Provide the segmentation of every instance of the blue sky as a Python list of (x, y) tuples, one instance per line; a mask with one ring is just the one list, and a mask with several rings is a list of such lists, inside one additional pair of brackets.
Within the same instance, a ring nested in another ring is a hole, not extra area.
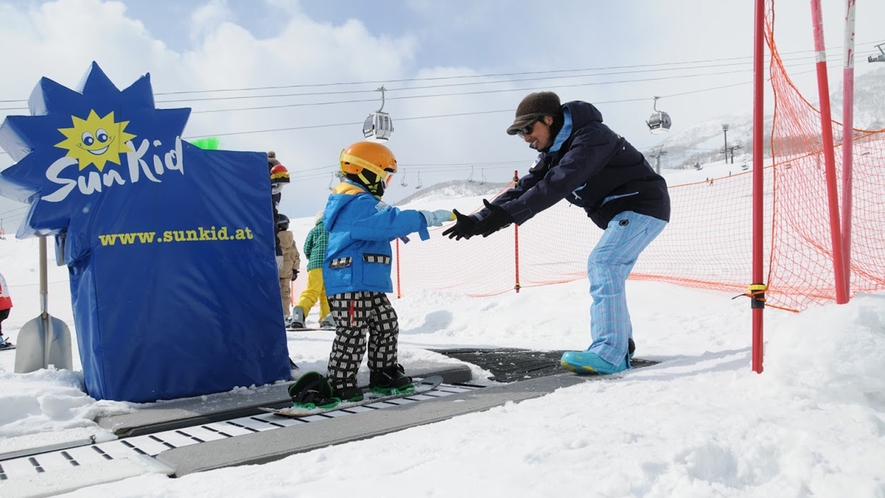
[[(0, 116), (26, 113), (25, 101), (42, 75), (75, 89), (93, 59), (121, 89), (150, 72), (159, 107), (189, 107), (193, 109), (185, 137), (220, 136), (223, 148), (239, 150), (274, 150), (293, 175), (293, 184), (284, 191), (283, 208), (289, 216), (310, 216), (323, 205), (340, 150), (361, 138), (361, 121), (380, 106), (379, 85), (388, 89), (385, 107), (397, 127), (389, 143), (410, 186), (393, 188), (387, 196), (391, 202), (413, 193), (418, 178), (424, 184), (483, 175), (491, 181), (508, 181), (514, 169), (524, 171), (535, 156), (520, 140), (504, 134), (519, 100), (528, 92), (551, 88), (565, 100), (594, 101), (611, 127), (642, 149), (655, 146), (662, 137), (650, 135), (644, 122), (652, 112), (654, 95), (662, 96), (658, 106), (673, 117), (672, 135), (697, 124), (752, 112), (753, 3), (698, 0), (600, 2), (583, 0), (379, 1), (175, 1), (165, 0), (112, 2), (99, 0), (0, 1), (0, 44), (4, 69), (0, 84)], [(813, 44), (809, 2), (778, 1), (778, 48), (786, 55), (797, 82), (810, 98), (815, 99)], [(885, 42), (885, 2), (858, 1), (856, 73), (872, 69), (865, 56), (878, 52), (873, 45)], [(823, 0), (831, 89), (837, 89), (841, 80), (844, 0)], [(10, 165), (9, 155), (0, 154), (0, 168)], [(0, 214), (10, 210), (6, 200), (0, 200)]]

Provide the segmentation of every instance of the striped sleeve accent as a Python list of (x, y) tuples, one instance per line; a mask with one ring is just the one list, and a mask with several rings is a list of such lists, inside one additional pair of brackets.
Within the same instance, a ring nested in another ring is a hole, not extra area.
[(330, 264), (330, 268), (334, 269), (345, 268), (351, 266), (352, 262), (352, 257), (344, 257), (342, 258), (338, 258), (331, 260)]
[(381, 254), (371, 254), (365, 253), (367, 254), (363, 254), (363, 261), (370, 263), (380, 263), (390, 265), (392, 258), (389, 256)]

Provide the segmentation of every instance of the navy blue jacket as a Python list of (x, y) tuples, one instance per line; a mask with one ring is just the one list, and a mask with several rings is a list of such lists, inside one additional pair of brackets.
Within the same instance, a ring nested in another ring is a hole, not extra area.
[[(582, 208), (596, 225), (604, 230), (615, 215), (625, 211), (633, 211), (669, 222), (670, 202), (665, 180), (652, 169), (642, 154), (629, 143), (603, 123), (600, 111), (592, 104), (580, 101), (573, 101), (563, 104), (564, 123), (553, 144), (547, 151), (541, 151), (532, 168), (516, 185), (492, 201), (496, 205), (501, 206), (519, 225), (563, 199)], [(484, 216), (488, 214), (488, 209), (483, 209), (480, 214)]]

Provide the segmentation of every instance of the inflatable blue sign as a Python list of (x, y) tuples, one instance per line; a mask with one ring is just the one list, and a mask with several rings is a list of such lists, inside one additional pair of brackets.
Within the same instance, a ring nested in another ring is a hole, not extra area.
[(274, 249), (275, 230), (266, 153), (202, 150), (180, 139), (191, 109), (156, 109), (148, 74), (121, 92), (93, 62), (79, 92), (42, 77), (29, 100), (30, 116), (8, 116), (0, 128), (0, 144), (17, 163), (0, 172), (0, 195), (30, 203), (30, 210), (16, 236), (56, 235), (68, 268), (79, 352), (88, 393), (95, 398), (139, 402), (193, 396), (291, 378)]

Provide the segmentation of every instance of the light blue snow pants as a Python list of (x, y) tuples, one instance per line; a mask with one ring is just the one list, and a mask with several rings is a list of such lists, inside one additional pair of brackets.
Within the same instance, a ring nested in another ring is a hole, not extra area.
[(628, 339), (632, 337), (632, 327), (627, 305), (625, 289), (626, 281), (640, 254), (663, 230), (667, 223), (663, 220), (629, 211), (625, 211), (615, 216), (609, 223), (601, 238), (588, 258), (588, 275), (590, 283), (590, 294), (593, 300), (590, 310), (590, 327), (592, 343), (587, 350), (596, 354), (606, 361), (618, 365), (628, 352)]

